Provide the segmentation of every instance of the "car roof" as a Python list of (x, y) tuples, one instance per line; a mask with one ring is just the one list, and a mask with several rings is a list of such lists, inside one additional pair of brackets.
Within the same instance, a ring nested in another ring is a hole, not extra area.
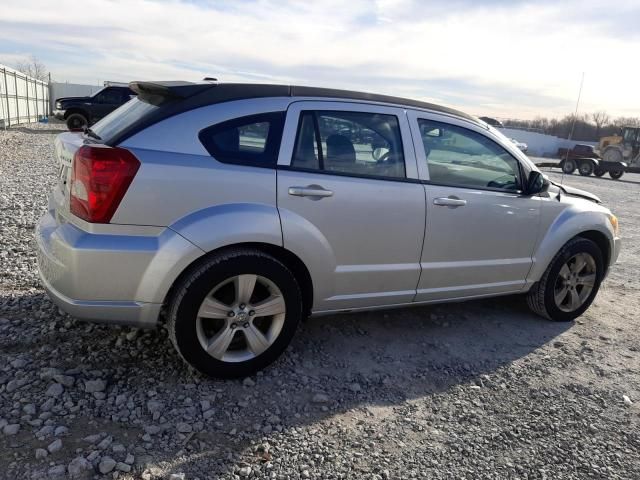
[(429, 110), (455, 116), (470, 121), (479, 125), (483, 125), (482, 121), (471, 115), (448, 107), (426, 102), (399, 97), (356, 91), (304, 86), (273, 84), (232, 83), (168, 81), (156, 82), (130, 82), (130, 88), (138, 94), (141, 100), (153, 103), (168, 97), (176, 97), (184, 99), (184, 110), (228, 101), (252, 98), (275, 97), (287, 96), (292, 97), (307, 97), (330, 98), (350, 100), (359, 100), (376, 103), (390, 104)]

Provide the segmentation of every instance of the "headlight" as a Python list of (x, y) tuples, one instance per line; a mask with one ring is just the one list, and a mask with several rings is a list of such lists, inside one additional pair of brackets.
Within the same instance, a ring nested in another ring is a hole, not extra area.
[(619, 233), (619, 227), (618, 220), (616, 216), (612, 214), (609, 214), (608, 217), (613, 229), (615, 235), (617, 236)]
[(56, 109), (61, 110), (62, 108), (62, 106), (60, 102), (56, 102)]

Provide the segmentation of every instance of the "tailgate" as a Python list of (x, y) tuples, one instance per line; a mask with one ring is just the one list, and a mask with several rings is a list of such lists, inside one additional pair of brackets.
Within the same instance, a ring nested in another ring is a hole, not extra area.
[(56, 210), (67, 212), (69, 207), (69, 193), (71, 178), (71, 170), (74, 154), (83, 144), (84, 140), (82, 134), (73, 132), (66, 132), (57, 136), (55, 140), (55, 157), (57, 164), (57, 185), (53, 196)]

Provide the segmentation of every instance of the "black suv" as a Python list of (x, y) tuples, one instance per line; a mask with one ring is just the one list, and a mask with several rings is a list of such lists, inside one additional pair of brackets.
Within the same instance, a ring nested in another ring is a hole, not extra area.
[(69, 130), (81, 130), (97, 121), (128, 101), (136, 94), (126, 86), (107, 86), (90, 97), (66, 97), (56, 99), (54, 114), (55, 118), (65, 121)]

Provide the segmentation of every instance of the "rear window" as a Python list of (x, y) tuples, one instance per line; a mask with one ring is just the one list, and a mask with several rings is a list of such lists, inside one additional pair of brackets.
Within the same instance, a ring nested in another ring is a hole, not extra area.
[(103, 118), (90, 128), (105, 142), (108, 143), (126, 130), (130, 126), (159, 109), (160, 107), (142, 101), (135, 97)]

